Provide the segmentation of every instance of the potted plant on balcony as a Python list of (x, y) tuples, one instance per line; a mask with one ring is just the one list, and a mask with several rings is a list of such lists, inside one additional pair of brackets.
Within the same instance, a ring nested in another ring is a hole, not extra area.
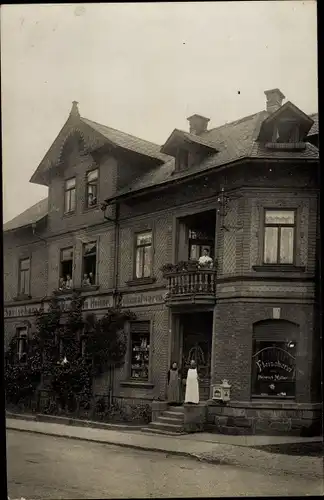
[(175, 265), (170, 263), (166, 263), (168, 264), (163, 265), (160, 269), (163, 275), (163, 276), (174, 272), (175, 270)]

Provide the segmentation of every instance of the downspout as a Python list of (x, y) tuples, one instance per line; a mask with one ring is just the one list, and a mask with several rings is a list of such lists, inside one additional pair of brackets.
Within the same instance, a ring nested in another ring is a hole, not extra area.
[[(119, 244), (120, 234), (119, 227), (119, 219), (120, 207), (116, 199), (115, 204), (115, 217), (113, 218), (106, 216), (107, 203), (102, 204), (101, 208), (104, 214), (104, 218), (109, 221), (114, 223), (114, 262), (113, 285), (113, 304), (114, 308), (120, 307), (121, 303), (121, 296), (118, 291), (119, 263)], [(109, 402), (110, 408), (113, 402), (114, 380), (115, 367), (110, 364), (110, 371), (109, 375), (110, 381)]]
[(119, 232), (119, 216), (120, 208), (116, 199), (115, 202), (115, 216), (114, 218), (106, 216), (106, 210), (112, 203), (104, 203), (100, 206), (104, 214), (104, 218), (110, 222), (114, 222), (114, 263), (113, 284), (113, 303), (114, 307), (118, 307), (120, 304), (120, 295), (118, 291), (119, 263), (119, 241), (120, 237)]
[[(217, 289), (217, 280), (219, 261), (218, 262), (220, 239), (220, 234), (222, 229), (226, 229), (222, 222), (226, 214), (226, 206), (228, 201), (228, 197), (224, 194), (224, 188), (222, 188), (220, 193), (217, 198), (218, 207), (216, 211), (216, 222), (215, 226), (216, 242), (214, 252), (215, 255), (214, 260), (216, 264), (215, 281), (215, 299), (216, 301)], [(211, 372), (210, 395), (211, 400), (213, 391), (212, 387), (215, 382), (214, 378), (215, 374), (215, 363), (214, 359), (215, 355), (216, 337), (215, 339), (216, 323), (216, 311), (217, 303), (214, 309), (213, 320), (212, 340), (211, 361)]]

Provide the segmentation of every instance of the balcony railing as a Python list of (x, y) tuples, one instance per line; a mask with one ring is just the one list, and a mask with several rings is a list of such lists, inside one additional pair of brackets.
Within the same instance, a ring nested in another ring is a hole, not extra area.
[(170, 305), (180, 303), (211, 303), (215, 303), (216, 281), (216, 268), (199, 268), (198, 266), (190, 265), (182, 267), (178, 265), (170, 266), (163, 270), (164, 277), (167, 281), (167, 286), (166, 303)]

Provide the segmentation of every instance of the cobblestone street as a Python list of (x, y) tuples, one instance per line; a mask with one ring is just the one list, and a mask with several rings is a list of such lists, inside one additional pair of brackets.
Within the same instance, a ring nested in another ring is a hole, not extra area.
[(50, 499), (96, 498), (163, 497), (185, 497), (254, 496), (321, 495), (323, 491), (322, 482), (293, 476), (262, 473), (228, 466), (202, 463), (189, 458), (178, 457), (164, 453), (141, 451), (90, 442), (24, 433), (8, 430), (7, 435), (8, 492), (11, 499), (23, 497), (27, 500)]

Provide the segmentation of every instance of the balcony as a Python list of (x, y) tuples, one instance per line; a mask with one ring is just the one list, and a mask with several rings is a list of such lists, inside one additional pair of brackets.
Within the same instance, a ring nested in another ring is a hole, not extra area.
[(185, 262), (174, 265), (167, 265), (162, 268), (163, 275), (167, 282), (167, 293), (165, 299), (166, 305), (170, 306), (191, 305), (189, 304), (204, 305), (211, 305), (215, 304), (216, 280), (216, 268), (199, 268), (197, 262)]

